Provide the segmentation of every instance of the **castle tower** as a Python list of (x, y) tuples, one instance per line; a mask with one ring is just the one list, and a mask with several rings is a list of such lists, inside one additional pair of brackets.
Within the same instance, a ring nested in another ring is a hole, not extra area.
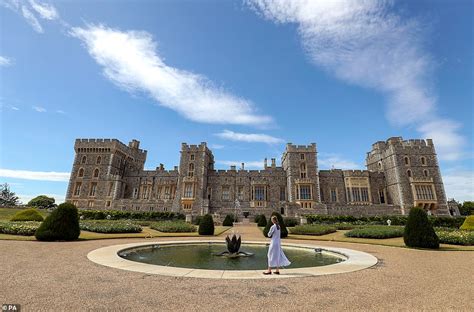
[(449, 214), (446, 198), (435, 149), (431, 139), (423, 140), (404, 140), (400, 137), (391, 137), (386, 142), (380, 141), (373, 144), (371, 152), (367, 153), (366, 163), (369, 171), (375, 171), (384, 172), (387, 185), (387, 191), (394, 204), (400, 206), (403, 214), (408, 214), (410, 208), (415, 206), (423, 208), (432, 214), (443, 215)]
[(133, 140), (127, 146), (115, 139), (76, 139), (74, 147), (75, 151), (75, 155), (66, 197), (66, 201), (71, 202), (80, 208), (99, 209), (112, 209), (114, 200), (122, 197), (125, 189), (124, 177), (128, 175), (132, 172), (139, 172), (143, 169), (146, 158), (146, 151), (139, 149), (139, 141)]
[(317, 152), (315, 142), (308, 146), (302, 145), (295, 145), (288, 143), (282, 157), (282, 164), (283, 168), (286, 172), (287, 178), (287, 187), (288, 201), (298, 204), (302, 208), (315, 208), (317, 204), (321, 203), (319, 189), (319, 183), (317, 159)]
[(182, 142), (179, 170), (179, 176), (177, 188), (177, 195), (173, 204), (173, 210), (180, 211), (185, 214), (200, 215), (209, 213), (209, 201), (207, 195), (207, 183), (208, 171), (214, 169), (214, 158), (212, 153), (207, 147), (206, 143), (203, 142), (199, 145), (189, 145)]

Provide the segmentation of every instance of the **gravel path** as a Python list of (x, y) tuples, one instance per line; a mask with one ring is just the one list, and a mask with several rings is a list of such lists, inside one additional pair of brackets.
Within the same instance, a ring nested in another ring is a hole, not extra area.
[[(330, 242), (314, 242), (318, 245), (348, 248), (369, 252), (381, 261), (374, 267), (357, 272), (324, 276), (274, 280), (220, 280), (168, 277), (138, 273), (103, 267), (88, 260), (86, 256), (91, 250), (110, 245), (146, 241), (146, 239), (114, 239), (106, 240), (49, 243), (32, 241), (0, 241), (0, 275), (2, 279), (0, 287), (0, 303), (20, 303), (23, 311), (180, 311), (249, 310), (322, 311), (344, 310), (357, 311), (418, 310), (441, 310), (474, 311), (474, 287), (471, 280), (474, 275), (474, 252), (455, 251), (451, 252), (426, 251), (370, 245)], [(176, 240), (176, 238), (159, 238), (152, 241)], [(250, 233), (257, 234), (252, 228)]]

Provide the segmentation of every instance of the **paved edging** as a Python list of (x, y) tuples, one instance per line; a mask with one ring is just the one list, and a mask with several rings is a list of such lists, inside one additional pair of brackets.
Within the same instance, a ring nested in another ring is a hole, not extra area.
[[(223, 279), (258, 279), (299, 277), (314, 276), (352, 272), (364, 269), (372, 266), (378, 263), (377, 258), (367, 253), (345, 248), (327, 247), (310, 244), (288, 243), (283, 243), (282, 246), (309, 248), (320, 248), (330, 252), (334, 252), (347, 257), (347, 260), (339, 263), (325, 266), (287, 269), (282, 269), (280, 275), (262, 275), (263, 270), (213, 270), (195, 269), (163, 266), (148, 264), (127, 260), (117, 255), (119, 251), (130, 248), (157, 244), (162, 245), (172, 245), (194, 243), (222, 243), (221, 241), (215, 240), (189, 240), (187, 241), (176, 241), (135, 243), (109, 246), (97, 249), (92, 251), (87, 255), (88, 259), (98, 264), (114, 268), (143, 273), (169, 276)], [(265, 244), (264, 242), (254, 241), (249, 241), (244, 244)]]

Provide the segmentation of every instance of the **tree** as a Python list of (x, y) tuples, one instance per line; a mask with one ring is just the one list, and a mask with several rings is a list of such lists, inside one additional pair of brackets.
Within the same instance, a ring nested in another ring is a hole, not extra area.
[(404, 229), (404, 233), (403, 237), (406, 246), (411, 247), (419, 247), (424, 248), (439, 249), (439, 239), (435, 232), (432, 224), (428, 219), (427, 213), (421, 208), (416, 207), (411, 209)]
[(70, 241), (75, 240), (79, 237), (80, 233), (78, 210), (72, 203), (62, 203), (44, 220), (36, 231), (35, 236), (37, 240), (44, 241), (54, 241), (59, 240)]
[(199, 235), (214, 235), (214, 230), (215, 230), (214, 226), (214, 222), (212, 216), (208, 214), (207, 214), (203, 216), (202, 217), (199, 224), (199, 229), (198, 231)]
[(10, 191), (10, 186), (6, 183), (0, 185), (0, 193), (1, 191), (0, 198), (0, 207), (15, 206), (19, 204), (19, 199), (14, 192)]
[(462, 205), (459, 205), (459, 208), (461, 215), (468, 216), (474, 214), (474, 201), (464, 201)]
[(55, 200), (53, 197), (49, 197), (45, 195), (40, 195), (32, 199), (28, 202), (28, 206), (36, 207), (41, 208), (51, 208), (55, 206)]

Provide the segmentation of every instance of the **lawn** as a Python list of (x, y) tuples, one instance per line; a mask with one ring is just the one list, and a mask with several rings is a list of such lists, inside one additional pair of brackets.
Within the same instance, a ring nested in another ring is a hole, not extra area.
[[(30, 207), (27, 207), (23, 208), (0, 208), (0, 221), (9, 221), (17, 212), (22, 210), (32, 208)], [(38, 209), (39, 213), (45, 218), (49, 213), (47, 211)]]

